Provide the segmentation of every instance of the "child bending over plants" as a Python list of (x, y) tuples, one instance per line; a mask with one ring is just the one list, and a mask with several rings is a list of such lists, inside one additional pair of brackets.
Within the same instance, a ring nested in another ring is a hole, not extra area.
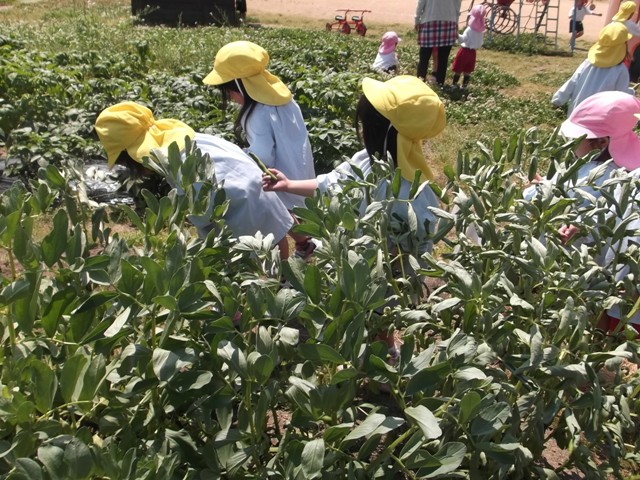
[(613, 22), (604, 27), (601, 31), (597, 42), (589, 49), (588, 56), (578, 67), (573, 74), (554, 94), (552, 98), (552, 104), (558, 107), (568, 103), (568, 114), (585, 99), (598, 92), (615, 90), (633, 94), (633, 90), (629, 86), (630, 78), (628, 69), (624, 63), (627, 53), (627, 42), (631, 37), (626, 27), (621, 22)]
[[(640, 139), (634, 130), (640, 116), (640, 99), (628, 94), (616, 91), (607, 91), (598, 93), (588, 98), (577, 107), (562, 125), (560, 131), (566, 138), (575, 138), (584, 137), (575, 149), (575, 156), (581, 157), (595, 151), (597, 155), (578, 170), (575, 186), (588, 194), (581, 197), (596, 199), (601, 196), (601, 186), (612, 178), (615, 170), (627, 171), (637, 180), (640, 175)], [(629, 275), (629, 267), (625, 262), (619, 263), (630, 245), (640, 245), (640, 234), (631, 236), (626, 236), (618, 241), (608, 240), (604, 250), (598, 253), (598, 262), (615, 276), (616, 282), (620, 282)], [(620, 306), (616, 305), (607, 311), (601, 320), (599, 326), (610, 331), (615, 330), (621, 318)], [(617, 215), (616, 224), (628, 219), (632, 213), (640, 213), (636, 198), (631, 198), (625, 212), (616, 212), (612, 206), (611, 215)], [(563, 225), (558, 232), (563, 242), (568, 242), (581, 231), (577, 225)], [(640, 311), (628, 318), (628, 323), (640, 333)], [(594, 181), (589, 180), (594, 170), (610, 159), (601, 176)], [(640, 231), (640, 220), (633, 219), (624, 227), (628, 231)], [(621, 204), (621, 189), (617, 186), (615, 190), (616, 203)], [(635, 292), (625, 292), (637, 301), (640, 290), (636, 285)]]
[[(417, 77), (402, 75), (383, 82), (366, 77), (362, 83), (363, 92), (356, 107), (356, 126), (365, 148), (327, 174), (320, 175), (313, 179), (301, 180), (290, 179), (282, 172), (276, 169), (269, 170), (276, 176), (276, 181), (266, 174), (262, 176), (263, 188), (268, 191), (283, 191), (311, 197), (316, 190), (327, 193), (340, 191), (344, 182), (349, 180), (366, 179), (372, 171), (373, 158), (390, 158), (401, 173), (400, 186), (391, 211), (391, 216), (396, 216), (409, 222), (409, 207), (417, 217), (418, 234), (415, 240), (418, 244), (418, 252), (423, 253), (432, 250), (431, 235), (435, 229), (437, 219), (430, 208), (439, 206), (438, 198), (427, 183), (434, 178), (422, 151), (422, 140), (435, 137), (444, 129), (446, 122), (444, 106), (436, 93)], [(390, 179), (385, 179), (376, 187), (375, 200), (387, 199), (392, 187)], [(415, 198), (410, 195), (415, 177), (422, 183)], [(389, 347), (394, 348), (393, 334), (386, 338)], [(398, 249), (408, 248), (402, 245), (396, 245)], [(366, 204), (361, 207), (363, 214)]]
[[(166, 153), (170, 145), (174, 143), (183, 151), (188, 137), (202, 153), (208, 154), (215, 167), (215, 180), (223, 186), (229, 205), (223, 217), (234, 236), (255, 235), (258, 231), (264, 234), (273, 234), (279, 245), (281, 258), (287, 258), (289, 249), (286, 235), (293, 223), (293, 218), (277, 195), (262, 190), (261, 183), (261, 171), (254, 161), (239, 147), (219, 137), (195, 132), (183, 122), (173, 119), (156, 120), (148, 108), (134, 102), (122, 102), (103, 110), (96, 120), (95, 129), (107, 155), (108, 167), (112, 168), (115, 163), (125, 163), (143, 164), (143, 159), (153, 152)], [(189, 217), (201, 236), (206, 236), (214, 226), (211, 220), (211, 211), (207, 214)], [(176, 179), (168, 176), (166, 180), (174, 188), (180, 188)], [(215, 195), (215, 189), (210, 195)]]
[[(230, 100), (242, 106), (235, 122), (235, 132), (239, 143), (244, 142), (242, 134), (246, 135), (247, 150), (256, 155), (266, 166), (275, 168), (283, 172), (291, 179), (309, 179), (315, 177), (313, 157), (307, 129), (300, 109), (287, 86), (277, 77), (265, 69), (269, 61), (269, 56), (266, 50), (257, 44), (247, 41), (236, 41), (224, 45), (216, 54), (212, 71), (204, 78), (203, 83), (217, 86), (220, 90), (225, 104)], [(304, 258), (308, 257), (316, 247), (309, 237), (292, 234), (296, 244), (296, 254)], [(304, 206), (304, 198), (298, 195), (286, 192), (277, 192), (278, 196), (289, 210)]]

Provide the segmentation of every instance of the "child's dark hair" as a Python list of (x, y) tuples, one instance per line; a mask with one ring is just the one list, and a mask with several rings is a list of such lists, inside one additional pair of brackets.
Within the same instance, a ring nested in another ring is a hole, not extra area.
[(365, 95), (361, 95), (356, 108), (355, 118), (356, 130), (369, 155), (372, 157), (382, 158), (388, 151), (397, 167), (397, 130), (391, 125), (390, 121), (377, 111)]
[(223, 105), (222, 106), (226, 109), (230, 99), (229, 92), (233, 91), (241, 94), (244, 98), (244, 102), (234, 123), (234, 132), (237, 142), (241, 145), (246, 144), (244, 133), (246, 123), (257, 103), (254, 99), (249, 96), (245, 88), (241, 79), (237, 79), (218, 85), (221, 92)]

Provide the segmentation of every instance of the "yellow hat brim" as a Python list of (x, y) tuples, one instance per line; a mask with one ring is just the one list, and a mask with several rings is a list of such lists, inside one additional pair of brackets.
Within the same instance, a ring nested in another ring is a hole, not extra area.
[(613, 46), (604, 46), (596, 42), (589, 50), (587, 58), (592, 65), (601, 68), (609, 68), (620, 64), (625, 58), (627, 54), (627, 47), (626, 43)]

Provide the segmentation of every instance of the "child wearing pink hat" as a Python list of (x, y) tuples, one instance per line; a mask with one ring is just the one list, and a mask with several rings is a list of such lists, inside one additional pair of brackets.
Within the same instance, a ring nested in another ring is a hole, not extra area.
[(474, 72), (476, 64), (476, 50), (482, 47), (484, 39), (486, 9), (484, 5), (477, 5), (470, 9), (468, 26), (459, 37), (458, 40), (461, 46), (457, 53), (452, 66), (452, 70), (454, 73), (452, 84), (456, 87), (462, 74), (463, 76), (462, 88), (467, 87), (472, 73)]
[(396, 50), (398, 44), (401, 40), (395, 31), (389, 31), (383, 34), (380, 45), (378, 49), (376, 57), (372, 65), (374, 70), (386, 73), (393, 73), (397, 72), (399, 60)]
[[(634, 130), (640, 116), (640, 99), (627, 93), (616, 91), (606, 91), (594, 94), (579, 104), (566, 121), (562, 125), (560, 131), (565, 137), (572, 138), (585, 137), (575, 150), (576, 156), (582, 156), (594, 150), (601, 150), (600, 155), (580, 168), (577, 175), (576, 187), (596, 198), (600, 196), (600, 190), (594, 187), (602, 184), (611, 178), (614, 170), (623, 169), (635, 176), (640, 175), (640, 139)], [(628, 265), (617, 262), (625, 257), (621, 255), (631, 245), (640, 244), (640, 235), (628, 234), (620, 240), (610, 242), (597, 257), (599, 264), (612, 272), (617, 282), (622, 281), (629, 273)], [(616, 223), (626, 222), (626, 232), (637, 232), (640, 228), (640, 219), (629, 220), (631, 216), (638, 208), (633, 201), (624, 213), (612, 210), (611, 215), (617, 215)], [(601, 321), (601, 327), (611, 331), (615, 331), (623, 316), (618, 302), (613, 307), (607, 310)], [(561, 237), (566, 242), (580, 231), (576, 225), (565, 225), (558, 230)], [(590, 181), (590, 176), (595, 168), (608, 159), (613, 159), (604, 174), (594, 181)], [(640, 312), (626, 319), (628, 324), (640, 333)], [(627, 291), (623, 294), (627, 301), (635, 302), (640, 292), (640, 286), (632, 292)], [(621, 190), (616, 188), (615, 196), (619, 197)], [(617, 204), (622, 205), (621, 198), (616, 198)]]

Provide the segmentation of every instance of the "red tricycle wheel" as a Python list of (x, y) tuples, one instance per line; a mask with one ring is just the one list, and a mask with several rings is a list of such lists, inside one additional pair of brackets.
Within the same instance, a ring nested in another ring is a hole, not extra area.
[(332, 24), (329, 22), (327, 22), (325, 27), (327, 31), (331, 31), (332, 29)]
[(364, 37), (366, 35), (367, 29), (366, 25), (363, 23), (359, 23), (356, 28), (357, 34)]
[(345, 22), (340, 27), (340, 32), (346, 34), (350, 34), (351, 30), (351, 28), (349, 24)]

